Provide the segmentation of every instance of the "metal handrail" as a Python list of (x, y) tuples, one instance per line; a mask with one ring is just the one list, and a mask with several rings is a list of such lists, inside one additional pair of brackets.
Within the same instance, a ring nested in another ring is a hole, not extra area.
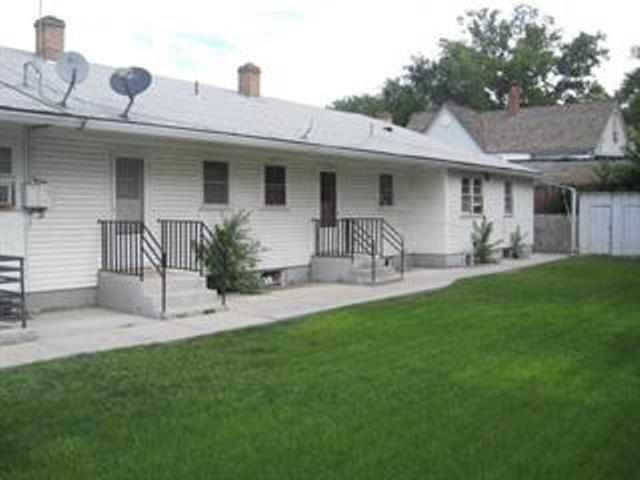
[[(8, 255), (0, 255), (0, 285), (18, 284), (18, 289), (10, 289), (0, 288), (0, 322), (6, 318), (15, 319), (15, 310), (17, 310), (17, 318), (20, 320), (22, 329), (27, 327), (27, 321), (26, 300), (24, 274), (24, 257)], [(15, 301), (19, 303), (16, 308)], [(5, 315), (5, 309), (7, 314), (9, 315)]]
[(98, 220), (101, 230), (101, 270), (138, 277), (144, 282), (145, 260), (149, 262), (159, 275), (161, 282), (161, 312), (164, 317), (166, 310), (166, 281), (167, 259), (166, 253), (159, 242), (148, 227), (141, 221), (109, 220)]
[(404, 239), (397, 229), (382, 217), (344, 217), (337, 220), (334, 227), (323, 226), (321, 221), (317, 219), (313, 220), (315, 228), (315, 255), (348, 256), (352, 258), (357, 254), (366, 254), (372, 257), (372, 283), (375, 283), (376, 257), (385, 257), (385, 247), (389, 247), (400, 256), (400, 270), (401, 278), (404, 278), (405, 266), (405, 248)]
[(159, 219), (161, 235), (160, 234), (162, 248), (167, 254), (167, 264), (170, 269), (184, 270), (204, 273), (204, 266), (201, 252), (209, 246), (213, 241), (214, 235), (208, 225), (201, 220), (185, 219)]

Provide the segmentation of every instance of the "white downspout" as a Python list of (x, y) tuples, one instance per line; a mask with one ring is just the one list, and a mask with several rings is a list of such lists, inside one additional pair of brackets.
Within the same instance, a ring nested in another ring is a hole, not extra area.
[(571, 196), (571, 212), (570, 216), (571, 224), (571, 255), (578, 255), (577, 234), (577, 211), (578, 193), (576, 188), (568, 185), (557, 184), (556, 187), (570, 192)]

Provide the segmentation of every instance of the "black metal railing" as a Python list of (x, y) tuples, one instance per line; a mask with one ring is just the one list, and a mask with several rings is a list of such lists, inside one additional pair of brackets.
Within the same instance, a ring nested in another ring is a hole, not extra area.
[(0, 255), (0, 321), (11, 320), (17, 320), (21, 322), (22, 329), (27, 327), (27, 316), (25, 298), (24, 263), (24, 258), (17, 256)]
[(399, 270), (402, 278), (404, 277), (405, 265), (405, 256), (404, 239), (397, 229), (383, 218), (379, 217), (347, 217), (337, 219), (334, 226), (326, 226), (319, 220), (314, 220), (315, 247), (314, 252), (316, 256), (340, 257), (353, 257), (357, 255), (367, 255), (371, 256), (372, 283), (375, 283), (376, 273), (376, 258), (399, 257)]
[(161, 309), (163, 316), (166, 310), (166, 282), (167, 256), (161, 244), (143, 222), (139, 221), (105, 220), (98, 220), (101, 231), (101, 270), (126, 275), (136, 276), (144, 281), (145, 269), (149, 266), (157, 272), (161, 281)]
[(210, 245), (213, 240), (213, 233), (205, 223), (199, 220), (158, 219), (160, 226), (160, 239), (162, 247), (167, 255), (167, 266), (171, 269), (175, 269), (193, 271), (203, 273), (204, 267), (202, 256), (202, 251)]

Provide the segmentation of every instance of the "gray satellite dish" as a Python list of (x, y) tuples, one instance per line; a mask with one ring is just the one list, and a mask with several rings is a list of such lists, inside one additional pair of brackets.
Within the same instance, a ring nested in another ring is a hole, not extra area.
[(56, 64), (56, 71), (61, 80), (69, 85), (60, 105), (64, 107), (69, 96), (77, 84), (79, 84), (88, 78), (89, 71), (89, 65), (85, 58), (80, 54), (76, 52), (66, 52)]
[(146, 69), (138, 67), (116, 69), (110, 78), (110, 85), (113, 91), (129, 98), (129, 103), (124, 111), (120, 116), (126, 119), (133, 104), (136, 96), (148, 89), (152, 81), (152, 76)]

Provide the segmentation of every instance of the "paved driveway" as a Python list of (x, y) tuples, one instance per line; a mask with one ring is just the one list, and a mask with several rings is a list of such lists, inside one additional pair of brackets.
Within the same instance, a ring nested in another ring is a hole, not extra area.
[(408, 271), (403, 282), (372, 287), (337, 284), (315, 284), (273, 291), (258, 295), (229, 297), (229, 310), (208, 315), (161, 321), (99, 308), (76, 309), (44, 313), (31, 320), (30, 325), (37, 333), (37, 340), (17, 345), (0, 346), (0, 368), (13, 366), (84, 353), (90, 353), (118, 348), (166, 342), (275, 322), (334, 308), (443, 288), (459, 279), (512, 270), (557, 260), (565, 257), (557, 255), (535, 255), (527, 260), (505, 261), (497, 265), (447, 269), (417, 269)]

